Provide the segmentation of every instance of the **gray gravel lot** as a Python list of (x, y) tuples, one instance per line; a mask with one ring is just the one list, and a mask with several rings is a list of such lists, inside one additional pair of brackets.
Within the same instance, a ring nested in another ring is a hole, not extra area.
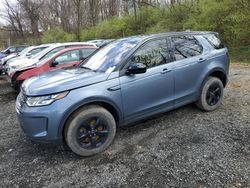
[(115, 141), (108, 150), (97, 156), (86, 158), (81, 158), (59, 147), (50, 147), (42, 145), (35, 145), (26, 140), (17, 120), (15, 112), (15, 102), (16, 94), (9, 86), (4, 76), (0, 76), (0, 187), (7, 187), (132, 187), (231, 187), (250, 187), (250, 66), (240, 65), (232, 65), (230, 75), (230, 82), (225, 91), (225, 96), (222, 106), (214, 112), (206, 113), (199, 110), (192, 104), (155, 117), (131, 127), (119, 128)]

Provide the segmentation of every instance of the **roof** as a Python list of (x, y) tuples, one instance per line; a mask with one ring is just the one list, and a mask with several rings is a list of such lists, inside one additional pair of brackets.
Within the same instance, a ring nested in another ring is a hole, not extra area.
[(148, 35), (149, 36), (165, 36), (180, 35), (202, 35), (211, 33), (216, 34), (216, 32), (206, 31), (183, 31), (179, 32), (169, 32), (156, 34)]
[(141, 40), (151, 38), (165, 36), (182, 35), (202, 35), (211, 33), (216, 34), (217, 34), (216, 32), (206, 31), (184, 31), (180, 32), (169, 32), (154, 34), (143, 35), (139, 35), (131, 36), (119, 39), (117, 40)]
[(72, 47), (63, 49), (59, 51), (54, 54), (52, 54), (54, 55), (50, 57), (50, 59), (54, 57), (64, 53), (70, 51), (81, 49), (98, 49), (98, 47), (90, 46), (79, 46), (75, 47)]

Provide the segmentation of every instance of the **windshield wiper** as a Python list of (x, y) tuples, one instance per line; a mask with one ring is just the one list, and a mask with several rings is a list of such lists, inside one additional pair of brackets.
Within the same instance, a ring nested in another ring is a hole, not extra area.
[(81, 66), (79, 67), (85, 69), (93, 71), (95, 71), (90, 68), (85, 66)]

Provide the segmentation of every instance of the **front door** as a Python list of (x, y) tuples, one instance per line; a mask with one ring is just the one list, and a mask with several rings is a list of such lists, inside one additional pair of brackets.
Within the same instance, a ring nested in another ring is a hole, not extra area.
[(173, 103), (174, 97), (174, 65), (169, 43), (166, 37), (159, 39), (155, 39), (147, 42), (137, 49), (135, 53), (131, 56), (128, 62), (128, 65), (134, 63), (142, 63), (146, 64), (147, 68), (146, 73), (131, 75), (124, 75), (120, 77), (121, 90), (122, 96), (124, 119), (127, 122), (142, 118), (149, 115), (162, 111), (173, 108), (174, 102)]

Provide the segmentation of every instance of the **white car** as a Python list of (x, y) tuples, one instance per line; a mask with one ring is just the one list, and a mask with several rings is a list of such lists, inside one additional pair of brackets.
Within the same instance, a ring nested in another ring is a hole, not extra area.
[(30, 58), (36, 54), (51, 46), (53, 44), (42, 44), (44, 45), (35, 46), (31, 46), (27, 48), (22, 51), (14, 58), (8, 60), (8, 62), (12, 62), (18, 59), (26, 58)]
[(18, 54), (14, 53), (9, 55), (1, 60), (2, 65), (4, 65), (4, 66), (8, 63), (12, 62), (18, 59), (27, 58), (29, 58), (45, 49), (50, 46), (52, 45), (50, 44), (45, 44), (43, 45), (35, 46), (31, 46), (26, 48), (19, 53)]
[(8, 63), (7, 67), (6, 65), (7, 70), (7, 74), (11, 77), (13, 76), (15, 72), (23, 69), (24, 68), (32, 67), (34, 65), (39, 61), (46, 58), (50, 57), (57, 52), (63, 49), (68, 47), (81, 46), (92, 46), (96, 47), (96, 45), (92, 43), (82, 42), (72, 42), (70, 43), (60, 43), (52, 45), (44, 50), (38, 53), (30, 58), (26, 58), (18, 59), (12, 62)]

